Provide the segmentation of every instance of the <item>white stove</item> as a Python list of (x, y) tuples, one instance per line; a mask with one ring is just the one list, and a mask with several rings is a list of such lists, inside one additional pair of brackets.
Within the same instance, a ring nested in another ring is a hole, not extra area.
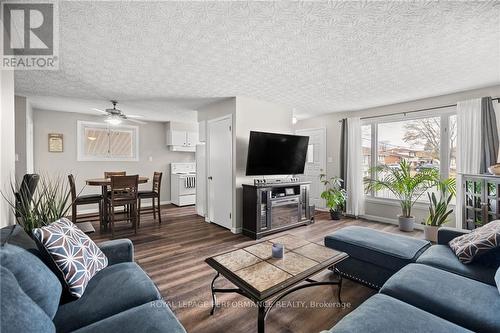
[(194, 205), (196, 201), (196, 163), (171, 163), (171, 201), (174, 205), (181, 206)]

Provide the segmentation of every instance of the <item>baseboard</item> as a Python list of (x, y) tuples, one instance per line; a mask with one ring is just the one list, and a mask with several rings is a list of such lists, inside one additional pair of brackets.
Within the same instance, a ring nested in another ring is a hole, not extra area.
[(234, 234), (240, 234), (242, 232), (242, 228), (240, 227), (236, 228), (231, 228), (230, 231)]
[[(371, 221), (384, 223), (396, 225), (399, 225), (399, 223), (397, 219), (393, 219), (384, 217), (369, 215), (362, 215), (361, 218)], [(423, 230), (423, 225), (415, 223), (414, 226), (415, 229), (419, 230)]]
[[(88, 209), (78, 210), (78, 214), (85, 214), (98, 213), (98, 209), (96, 208), (91, 208), (93, 209)], [(141, 207), (152, 207), (152, 203), (144, 200), (142, 204), (141, 202)], [(160, 201), (160, 205), (164, 205), (171, 204), (171, 201)]]
[(397, 225), (398, 223), (397, 219), (394, 219), (383, 217), (371, 215), (362, 215), (361, 218), (372, 221), (376, 222), (380, 222)]

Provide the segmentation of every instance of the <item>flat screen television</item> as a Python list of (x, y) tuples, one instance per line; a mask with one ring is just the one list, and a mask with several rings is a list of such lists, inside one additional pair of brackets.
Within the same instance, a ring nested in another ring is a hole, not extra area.
[(303, 174), (305, 165), (308, 146), (309, 137), (293, 135), (251, 131), (249, 141), (248, 153), (246, 171), (246, 176), (269, 175), (280, 175)]

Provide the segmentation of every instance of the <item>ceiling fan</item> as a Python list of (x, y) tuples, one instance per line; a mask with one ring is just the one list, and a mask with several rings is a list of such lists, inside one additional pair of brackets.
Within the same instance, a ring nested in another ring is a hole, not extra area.
[(105, 121), (111, 125), (116, 125), (120, 124), (123, 120), (128, 120), (128, 121), (137, 123), (142, 124), (146, 124), (145, 122), (134, 119), (132, 118), (141, 118), (144, 116), (138, 115), (128, 115), (124, 114), (121, 110), (116, 108), (116, 105), (119, 103), (115, 100), (114, 100), (109, 101), (113, 104), (113, 108), (110, 108), (103, 110), (95, 108), (91, 109), (102, 113), (105, 118), (106, 116)]

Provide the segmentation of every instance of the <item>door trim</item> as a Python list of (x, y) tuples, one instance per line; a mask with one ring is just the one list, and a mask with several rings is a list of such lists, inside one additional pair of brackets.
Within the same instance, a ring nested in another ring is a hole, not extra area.
[[(324, 136), (325, 140), (324, 141), (324, 146), (322, 150), (324, 154), (324, 161), (322, 166), (321, 164), (321, 170), (323, 170), (323, 173), (328, 174), (327, 168), (328, 160), (328, 150), (327, 148), (328, 144), (327, 131), (326, 127), (321, 127), (317, 128), (309, 128), (299, 129), (295, 130), (295, 134), (300, 135), (301, 135), (301, 132), (316, 131), (321, 131)], [(317, 207), (320, 208), (326, 208), (324, 207)]]
[(206, 159), (207, 163), (206, 168), (207, 185), (206, 189), (207, 193), (207, 216), (206, 221), (210, 223), (214, 223), (210, 214), (211, 205), (210, 200), (210, 195), (211, 181), (207, 178), (211, 175), (210, 166), (210, 124), (224, 120), (230, 120), (231, 126), (231, 147), (230, 151), (231, 171), (231, 180), (232, 188), (230, 208), (231, 220), (231, 225), (228, 229), (235, 233), (234, 228), (234, 202), (235, 190), (234, 167), (234, 156), (233, 152), (234, 146), (234, 132), (233, 115), (229, 114), (223, 116), (207, 120), (206, 123)]

